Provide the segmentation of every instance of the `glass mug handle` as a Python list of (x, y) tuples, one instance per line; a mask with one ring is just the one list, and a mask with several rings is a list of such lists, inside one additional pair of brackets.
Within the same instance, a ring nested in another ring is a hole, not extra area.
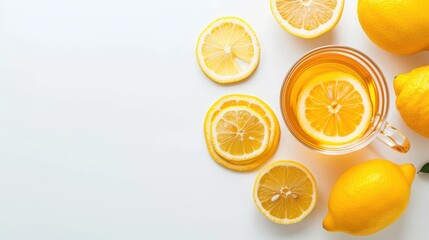
[(403, 135), (400, 131), (389, 123), (385, 121), (378, 136), (377, 137), (378, 139), (391, 148), (399, 152), (404, 153), (408, 152), (410, 148), (410, 144), (408, 138)]

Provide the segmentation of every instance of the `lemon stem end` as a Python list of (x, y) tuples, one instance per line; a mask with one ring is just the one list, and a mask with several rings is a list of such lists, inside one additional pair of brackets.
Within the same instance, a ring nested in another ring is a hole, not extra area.
[(406, 179), (410, 186), (411, 185), (412, 185), (414, 178), (416, 174), (416, 169), (414, 165), (410, 163), (408, 164), (399, 165)]
[(333, 232), (331, 231), (336, 231), (334, 230), (335, 228), (335, 224), (333, 219), (331, 215), (329, 213), (325, 218), (322, 224), (323, 228), (328, 231)]

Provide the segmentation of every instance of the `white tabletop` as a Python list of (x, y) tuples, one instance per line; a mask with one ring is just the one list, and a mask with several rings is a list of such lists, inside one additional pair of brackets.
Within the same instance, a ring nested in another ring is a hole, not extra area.
[[(0, 0), (0, 240), (118, 239), (276, 239), (347, 240), (356, 238), (340, 233), (330, 233), (321, 228), (321, 223), (327, 211), (327, 201), (331, 187), (340, 174), (353, 165), (369, 159), (384, 158), (400, 163), (413, 162), (418, 169), (429, 160), (429, 139), (417, 135), (404, 124), (395, 108), (392, 80), (395, 75), (429, 63), (429, 53), (401, 56), (385, 52), (370, 42), (361, 29), (356, 14), (357, 0), (346, 1), (343, 17), (334, 30), (314, 40), (304, 40), (291, 36), (280, 28), (271, 14), (268, 0), (189, 0), (185, 1), (93, 0)], [(203, 132), (203, 122), (206, 111), (217, 98), (229, 93), (243, 93), (258, 96), (269, 104), (280, 119), (279, 92), (283, 77), (294, 61), (311, 49), (328, 44), (351, 46), (366, 53), (378, 63), (388, 79), (392, 102), (388, 119), (411, 139), (412, 148), (408, 154), (398, 154), (378, 141), (357, 152), (343, 156), (325, 156), (307, 149), (293, 138), (282, 121), (280, 146), (270, 162), (281, 159), (292, 159), (305, 164), (315, 175), (318, 185), (319, 198), (316, 208), (304, 221), (289, 227), (268, 222), (257, 210), (252, 199), (253, 182), (257, 172), (239, 173), (225, 169), (214, 162), (206, 150)], [(197, 65), (194, 49), (199, 32), (212, 20), (223, 15), (240, 16), (251, 24), (259, 36), (262, 53), (259, 67), (253, 76), (243, 83), (231, 86), (221, 86), (206, 78)], [(387, 240), (397, 239), (420, 240), (428, 229), (429, 195), (429, 176), (420, 175), (414, 181), (410, 203), (406, 212), (395, 224), (379, 233), (362, 239)]]

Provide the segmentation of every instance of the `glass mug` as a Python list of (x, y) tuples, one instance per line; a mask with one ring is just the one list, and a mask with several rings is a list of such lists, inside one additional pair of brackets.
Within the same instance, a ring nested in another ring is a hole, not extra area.
[[(367, 56), (361, 52), (349, 47), (339, 46), (325, 46), (313, 50), (306, 54), (294, 64), (287, 74), (285, 78), (281, 89), (280, 100), (281, 109), (284, 121), (292, 134), (296, 139), (308, 147), (322, 153), (336, 155), (343, 154), (355, 151), (364, 147), (377, 138), (390, 147), (402, 153), (408, 152), (410, 144), (407, 138), (398, 130), (387, 122), (386, 119), (389, 107), (389, 96), (387, 84), (383, 74), (377, 65)], [(349, 142), (341, 144), (334, 144), (321, 141), (316, 139), (308, 134), (301, 126), (297, 117), (297, 104), (299, 94), (311, 75), (316, 75), (329, 71), (344, 72), (360, 80), (367, 91), (372, 109), (372, 113), (369, 124), (363, 135)]]

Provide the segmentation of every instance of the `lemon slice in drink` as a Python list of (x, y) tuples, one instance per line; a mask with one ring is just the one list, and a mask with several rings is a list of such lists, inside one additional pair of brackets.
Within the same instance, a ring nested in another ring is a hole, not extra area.
[(351, 75), (343, 72), (334, 72), (321, 73), (316, 76), (307, 84), (303, 88), (298, 97), (297, 110), (297, 117), (300, 125), (305, 132), (312, 137), (324, 143), (335, 144), (343, 144), (348, 143), (362, 136), (366, 131), (370, 123), (372, 114), (372, 107), (370, 98), (367, 91), (361, 82)]
[(204, 73), (212, 80), (219, 83), (231, 83), (241, 81), (250, 76), (255, 70), (259, 62), (260, 54), (260, 48), (258, 39), (252, 28), (242, 19), (235, 17), (222, 17), (212, 22), (200, 35), (198, 39), (196, 50), (197, 59), (200, 66)]
[(231, 106), (220, 112), (212, 121), (212, 143), (216, 152), (225, 159), (237, 161), (244, 161), (254, 159), (264, 153), (267, 148), (269, 140), (269, 131), (267, 122), (262, 116), (250, 108), (245, 106)]
[(312, 174), (305, 166), (293, 161), (277, 161), (262, 169), (255, 181), (253, 192), (254, 201), (259, 211), (270, 220), (276, 223), (283, 224), (292, 224), (303, 220), (313, 209), (317, 200), (317, 189), (316, 182)]
[(271, 0), (271, 10), (274, 16), (281, 27), (291, 34), (300, 37), (309, 39), (317, 37), (330, 30), (333, 29), (338, 22), (342, 14), (344, 4), (344, 0)]

